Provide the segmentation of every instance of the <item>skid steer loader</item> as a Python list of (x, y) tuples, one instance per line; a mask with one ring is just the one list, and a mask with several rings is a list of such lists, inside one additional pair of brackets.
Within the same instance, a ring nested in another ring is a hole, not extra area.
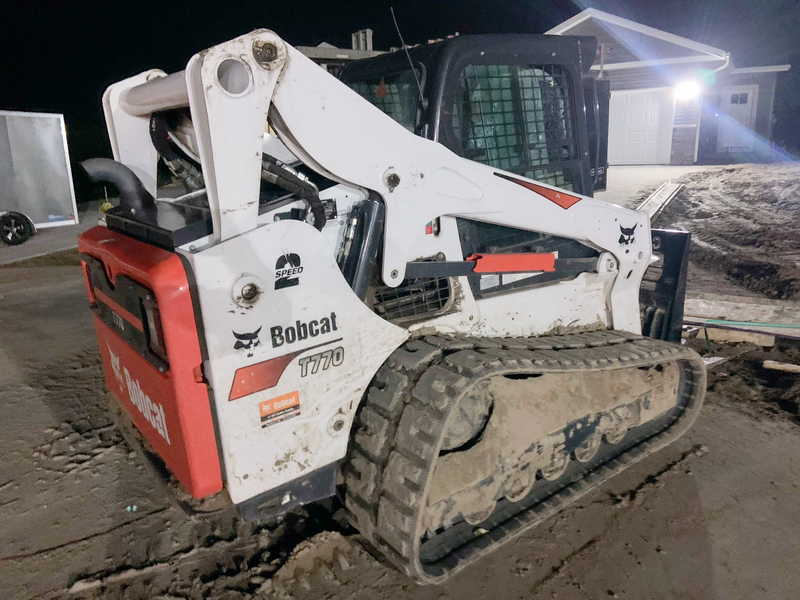
[[(352, 73), (339, 82), (269, 30), (259, 30), (196, 54), (178, 74), (151, 70), (110, 86), (102, 99), (115, 160), (93, 159), (83, 164), (92, 178), (116, 184), (121, 204), (106, 213), (106, 223), (82, 234), (79, 245), (108, 388), (124, 434), (164, 475), (170, 489), (187, 509), (201, 514), (236, 505), (246, 519), (271, 519), (302, 504), (334, 496), (340, 498), (354, 526), (397, 567), (423, 584), (441, 581), (684, 433), (701, 409), (706, 374), (699, 356), (679, 345), (688, 233), (651, 230), (647, 215), (592, 199), (583, 76), (595, 54), (590, 41), (516, 36), (519, 52), (506, 43), (497, 54), (466, 37), (460, 52), (440, 45), (402, 71)], [(184, 195), (167, 199), (155, 184), (160, 159), (184, 185)], [(643, 286), (643, 276), (655, 258), (658, 276)], [(542, 54), (545, 42), (555, 44), (544, 62), (524, 50)]]

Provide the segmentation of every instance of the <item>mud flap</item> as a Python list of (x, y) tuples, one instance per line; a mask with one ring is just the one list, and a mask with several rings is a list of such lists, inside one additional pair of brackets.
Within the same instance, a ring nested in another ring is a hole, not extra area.
[(640, 308), (642, 323), (642, 334), (647, 337), (680, 344), (683, 318), (691, 233), (677, 230), (652, 229), (652, 253), (660, 259), (647, 270), (640, 292)]

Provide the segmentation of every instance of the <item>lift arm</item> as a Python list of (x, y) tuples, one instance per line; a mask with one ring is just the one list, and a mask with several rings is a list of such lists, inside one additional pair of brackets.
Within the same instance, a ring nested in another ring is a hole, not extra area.
[[(575, 239), (615, 255), (620, 271), (611, 294), (614, 327), (638, 332), (638, 288), (651, 254), (648, 216), (512, 175), (459, 157), (438, 143), (415, 136), (268, 30), (261, 29), (194, 55), (183, 72), (168, 75), (153, 70), (110, 86), (103, 99), (115, 158), (131, 167), (150, 191), (154, 193), (157, 156), (148, 137), (149, 114), (188, 105), (195, 129), (213, 223), (213, 243), (220, 243), (257, 227), (263, 131), (268, 120), (288, 149), (307, 165), (330, 179), (379, 194), (386, 206), (382, 278), (388, 286), (397, 286), (405, 277), (407, 263), (416, 261), (427, 223), (440, 216), (453, 215)], [(628, 232), (622, 243), (621, 227)]]

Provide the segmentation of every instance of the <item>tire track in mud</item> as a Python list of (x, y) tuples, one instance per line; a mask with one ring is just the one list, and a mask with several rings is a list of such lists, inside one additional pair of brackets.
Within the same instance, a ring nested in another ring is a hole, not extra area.
[(77, 545), (96, 538), (108, 535), (121, 528), (129, 526), (132, 524), (160, 513), (167, 509), (159, 509), (150, 513), (142, 515), (139, 517), (105, 531), (98, 532), (82, 538), (71, 540), (60, 545), (41, 549), (31, 553), (6, 556), (0, 557), (0, 562), (7, 561), (16, 561), (43, 555), (74, 545)]
[[(459, 597), (454, 588), (462, 585), (468, 574), (460, 574), (440, 586), (418, 586), (394, 569), (368, 554), (359, 543), (360, 535), (349, 535), (346, 531), (322, 532), (298, 546), (286, 562), (260, 590), (262, 598), (281, 600), (309, 600), (317, 598), (332, 600), (350, 599), (367, 589), (382, 598), (442, 598)], [(596, 511), (613, 506), (616, 510), (602, 514), (605, 521), (601, 531), (567, 553), (535, 580), (525, 585), (531, 597), (542, 592), (550, 585), (569, 575), (570, 567), (576, 562), (592, 555), (609, 533), (619, 528), (629, 510), (642, 504), (649, 495), (665, 485), (667, 479), (681, 473), (688, 462), (705, 454), (708, 450), (701, 444), (695, 444), (652, 474), (647, 475), (630, 488), (616, 493), (607, 490), (607, 485), (594, 492), (602, 496), (595, 500), (587, 499), (586, 506), (597, 505)], [(556, 537), (558, 532), (572, 527), (572, 516), (585, 508), (582, 504), (565, 510), (558, 517), (523, 535), (516, 543), (527, 546)], [(531, 571), (531, 567), (521, 567), (514, 574), (525, 578)], [(516, 555), (522, 554), (517, 550), (509, 549)]]
[[(694, 458), (703, 456), (709, 449), (702, 444), (695, 444), (688, 449), (681, 452), (677, 458), (669, 462), (657, 471), (648, 475), (633, 487), (621, 492), (614, 492), (601, 488), (597, 492), (607, 496), (596, 501), (620, 509), (611, 514), (601, 533), (591, 538), (579, 547), (559, 561), (546, 575), (534, 583), (530, 591), (535, 594), (541, 593), (550, 584), (562, 577), (568, 576), (567, 572), (570, 566), (580, 559), (584, 559), (596, 552), (601, 541), (617, 528), (628, 510), (636, 506), (642, 505), (646, 501), (648, 493), (654, 492), (665, 485), (668, 478), (680, 473), (682, 467)], [(614, 596), (612, 591), (608, 596)]]
[[(0, 545), (6, 554), (0, 558), (0, 597), (146, 598), (173, 591), (185, 596), (202, 597), (230, 588), (246, 594), (258, 588), (283, 562), (294, 545), (325, 528), (303, 511), (265, 527), (246, 524), (231, 510), (207, 520), (192, 519), (172, 506), (138, 456), (125, 443), (111, 420), (100, 359), (94, 342), (88, 342), (67, 358), (49, 362), (15, 361), (15, 384), (3, 394), (4, 408), (13, 417), (0, 425), (0, 443), (7, 466), (12, 462), (11, 477), (0, 485)], [(131, 585), (141, 591), (131, 597)], [(163, 573), (166, 577), (153, 579), (153, 574)]]
[[(242, 525), (237, 517), (221, 517), (213, 522), (194, 522), (171, 506), (138, 458), (124, 443), (108, 412), (104, 379), (95, 344), (91, 342), (68, 358), (48, 363), (27, 361), (18, 363), (17, 375), (23, 379), (3, 396), (5, 413), (11, 416), (0, 425), (3, 456), (12, 478), (0, 486), (0, 540), (5, 556), (0, 557), (0, 596), (12, 598), (44, 597), (48, 593), (60, 598), (70, 581), (159, 562), (167, 564), (180, 552), (189, 552), (197, 548), (210, 548), (220, 541), (250, 539), (251, 529)], [(217, 555), (209, 564), (215, 565), (222, 560)]]
[(84, 599), (146, 598), (163, 595), (194, 598), (219, 597), (229, 592), (237, 593), (237, 598), (250, 598), (277, 572), (290, 556), (291, 550), (317, 533), (322, 527), (306, 514), (290, 514), (276, 523), (256, 527), (243, 523), (230, 510), (230, 518), (236, 523), (234, 528), (226, 538), (212, 536), (195, 544), (180, 548), (168, 556), (136, 566), (124, 565), (75, 579), (70, 586), (53, 597), (75, 600)]
[(616, 493), (606, 492), (611, 504), (615, 506), (620, 505), (625, 506), (636, 503), (643, 503), (643, 497), (640, 492), (653, 488), (663, 487), (665, 477), (669, 474), (676, 473), (687, 461), (693, 457), (701, 457), (709, 450), (704, 444), (695, 444), (689, 449), (685, 451), (676, 459), (670, 462), (653, 474), (649, 475), (636, 486), (622, 493)]

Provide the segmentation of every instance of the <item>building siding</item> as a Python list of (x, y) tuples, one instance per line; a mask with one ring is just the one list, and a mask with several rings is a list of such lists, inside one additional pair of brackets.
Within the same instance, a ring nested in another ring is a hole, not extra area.
[(695, 160), (695, 147), (697, 132), (697, 126), (685, 126), (681, 127), (674, 127), (672, 140), (670, 162), (671, 165), (692, 165)]
[[(755, 73), (733, 74), (729, 72), (720, 72), (714, 85), (704, 90), (704, 111), (700, 132), (701, 142), (698, 154), (698, 161), (716, 163), (736, 162), (768, 159), (773, 151), (771, 142), (772, 136), (774, 98), (778, 73)], [(747, 86), (758, 85), (758, 96), (754, 126), (755, 141), (752, 152), (744, 154), (728, 153), (717, 153), (716, 146), (718, 122), (714, 118), (713, 107), (719, 105), (723, 88), (729, 86)]]

